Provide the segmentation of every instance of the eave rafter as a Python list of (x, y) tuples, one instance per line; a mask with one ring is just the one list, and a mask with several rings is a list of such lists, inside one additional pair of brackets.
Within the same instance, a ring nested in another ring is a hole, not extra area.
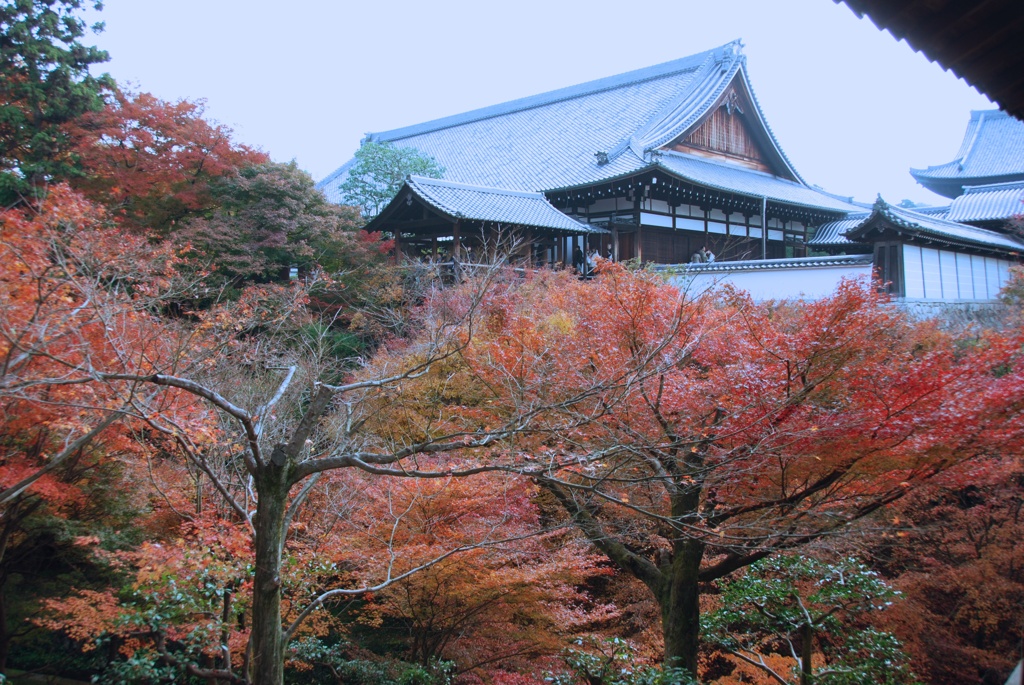
[[(565, 211), (585, 206), (597, 200), (619, 197), (632, 201), (637, 197), (663, 200), (674, 206), (685, 204), (695, 205), (705, 209), (721, 209), (730, 213), (737, 212), (747, 217), (761, 214), (764, 198), (706, 187), (679, 177), (663, 167), (655, 165), (640, 173), (626, 175), (589, 185), (552, 190), (545, 193), (553, 205)], [(798, 220), (812, 226), (841, 218), (845, 213), (784, 203), (767, 198), (768, 219)]]

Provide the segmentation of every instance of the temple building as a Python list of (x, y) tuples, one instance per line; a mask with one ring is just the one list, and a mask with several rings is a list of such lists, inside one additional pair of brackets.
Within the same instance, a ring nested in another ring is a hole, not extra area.
[[(596, 250), (601, 257), (675, 266), (683, 281), (703, 278), (729, 280), (745, 273), (750, 291), (772, 297), (813, 296), (827, 292), (839, 276), (870, 274), (873, 267), (895, 286), (894, 295), (916, 297), (913, 277), (890, 278), (910, 260), (902, 245), (932, 249), (996, 260), (997, 276), (1024, 250), (1023, 243), (989, 226), (964, 226), (947, 217), (918, 225), (884, 203), (872, 209), (809, 184), (795, 169), (768, 125), (751, 86), (739, 41), (678, 60), (396, 130), (368, 134), (364, 141), (414, 148), (444, 167), (443, 179), (410, 177), (393, 200), (366, 227), (394, 235), (398, 254), (408, 258), (463, 261), (513, 235), (520, 259), (529, 264), (572, 264), (574, 252)], [(341, 189), (353, 162), (348, 162), (318, 184), (330, 201), (343, 202)], [(715, 256), (713, 263), (690, 263), (704, 248)], [(968, 299), (992, 299), (988, 285), (984, 291), (971, 289)], [(775, 285), (759, 285), (758, 278), (774, 279)]]
[(870, 211), (849, 214), (845, 219), (822, 226), (810, 243), (816, 249), (835, 251), (871, 250), (874, 268), (892, 295), (909, 300), (992, 301), (1009, 277), (1009, 267), (1019, 262), (1024, 246), (1013, 224), (1024, 211), (1024, 123), (998, 110), (972, 111), (961, 147), (952, 161), (922, 169), (910, 169), (911, 175), (927, 189), (953, 200), (949, 205), (913, 209), (890, 205), (880, 198)]

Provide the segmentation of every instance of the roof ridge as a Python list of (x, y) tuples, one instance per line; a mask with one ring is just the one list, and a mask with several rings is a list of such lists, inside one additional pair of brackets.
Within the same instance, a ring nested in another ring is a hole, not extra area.
[[(738, 40), (724, 46), (722, 53), (714, 52), (696, 72), (708, 71), (703, 77), (694, 79), (685, 89), (657, 112), (635, 131), (612, 148), (607, 155), (611, 161), (630, 148), (642, 160), (647, 150), (656, 149), (677, 137), (706, 115), (730, 85), (739, 79), (742, 87), (749, 96), (754, 109), (753, 116), (763, 129), (772, 150), (776, 153), (784, 168), (793, 175), (795, 184), (804, 187), (811, 187), (797, 170), (782, 148), (767, 120), (755, 93), (746, 70), (746, 56), (741, 53), (742, 42)], [(702, 100), (701, 106), (693, 107), (691, 103)], [(677, 119), (681, 109), (685, 117)], [(768, 174), (774, 178), (783, 179), (775, 174)], [(677, 120), (671, 121), (674, 114)]]
[(978, 110), (970, 110), (971, 117), (972, 121), (982, 115), (991, 118), (1006, 118), (1011, 116), (1001, 109), (995, 108), (990, 109)]
[[(636, 129), (609, 150), (608, 154), (609, 160), (613, 160), (630, 148), (642, 160), (646, 149), (637, 149), (636, 144), (643, 148), (648, 147), (643, 138), (661, 124), (674, 112), (678, 111), (683, 104), (701, 97), (705, 100), (701, 112), (710, 105), (708, 92), (709, 88), (717, 95), (721, 82), (721, 71), (716, 71), (716, 66), (729, 59), (729, 67), (725, 70), (730, 72), (730, 80), (734, 72), (733, 65), (743, 59), (735, 47), (736, 43), (732, 43), (725, 46), (733, 49), (723, 52), (721, 60), (718, 51), (711, 51), (704, 60), (693, 72), (695, 76), (682, 91), (678, 93)], [(692, 107), (685, 111), (693, 112)], [(650, 148), (658, 147), (655, 143)]]
[(415, 175), (408, 175), (407, 180), (418, 185), (429, 185), (477, 191), (504, 195), (535, 198), (541, 198), (547, 201), (546, 197), (542, 192), (511, 189), (480, 185), (434, 178)]
[[(954, 160), (959, 170), (963, 170), (980, 137), (988, 112), (983, 111), (978, 113), (977, 122), (972, 136), (963, 153), (955, 160)], [(974, 119), (972, 111), (972, 122)]]
[(392, 141), (535, 108), (664, 77), (677, 73), (699, 69), (707, 59), (737, 42), (732, 42), (674, 60), (553, 90), (508, 101), (404, 127), (367, 134), (362, 142)]
[(314, 184), (316, 188), (322, 191), (325, 186), (345, 172), (349, 170), (356, 163), (356, 158), (354, 157), (346, 162), (323, 178)]
[(787, 167), (794, 175), (801, 185), (807, 187), (811, 186), (796, 169), (791, 160), (789, 159), (768, 122), (746, 70), (745, 63), (741, 71), (744, 80), (744, 84), (753, 102), (755, 110), (768, 135), (771, 142)]

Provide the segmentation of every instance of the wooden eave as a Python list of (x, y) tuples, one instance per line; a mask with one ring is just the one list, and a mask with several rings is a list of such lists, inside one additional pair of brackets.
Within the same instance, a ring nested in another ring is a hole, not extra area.
[[(432, 222), (436, 224), (451, 225), (458, 221), (458, 217), (452, 217), (441, 211), (432, 205), (423, 201), (413, 192), (408, 187), (404, 187), (394, 199), (375, 217), (363, 227), (364, 230), (371, 231), (392, 230), (391, 225), (400, 230), (405, 230), (404, 226), (426, 225), (420, 222)], [(414, 207), (418, 208), (421, 216), (416, 218), (401, 218), (401, 214), (409, 211)]]
[[(675, 174), (669, 169), (659, 165), (653, 165), (644, 170), (607, 179), (596, 183), (550, 190), (544, 193), (553, 205), (564, 210), (574, 207), (579, 207), (599, 199), (625, 197), (632, 192), (650, 192), (652, 198), (666, 201), (675, 206), (682, 204), (691, 204), (707, 209), (717, 208), (730, 212), (738, 212), (751, 216), (761, 214), (762, 197), (720, 190), (695, 184)], [(779, 202), (769, 198), (767, 202), (769, 218), (801, 221), (811, 226), (841, 218), (846, 213)]]

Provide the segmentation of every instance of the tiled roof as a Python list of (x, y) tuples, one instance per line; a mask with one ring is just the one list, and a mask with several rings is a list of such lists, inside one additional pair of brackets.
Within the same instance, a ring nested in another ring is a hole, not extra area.
[(684, 271), (688, 273), (724, 273), (740, 271), (756, 271), (798, 268), (823, 268), (827, 267), (863, 265), (872, 263), (872, 255), (856, 255), (848, 255), (760, 260), (727, 261), (708, 263), (692, 263), (676, 265), (658, 266), (652, 267), (659, 271)]
[(947, 216), (950, 209), (950, 205), (916, 206), (912, 208), (914, 212), (940, 218), (950, 218)]
[(754, 197), (764, 197), (778, 202), (843, 212), (857, 211), (862, 208), (834, 196), (795, 182), (786, 180), (769, 174), (727, 163), (714, 161), (672, 151), (665, 151), (655, 158), (659, 165), (683, 178), (704, 186)]
[[(401, 147), (412, 147), (434, 158), (445, 170), (445, 180), (481, 186), (539, 191), (576, 187), (643, 171), (659, 162), (648, 152), (677, 138), (701, 120), (735, 78), (753, 95), (745, 71), (746, 58), (740, 53), (738, 41), (696, 55), (639, 70), (408, 127), (367, 135), (366, 141), (389, 142)], [(663, 167), (671, 173), (678, 167), (708, 180), (719, 179), (723, 189), (829, 210), (848, 211), (848, 205), (799, 182), (781, 181), (771, 184), (773, 177), (716, 171), (702, 161), (688, 167), (677, 152), (672, 166), (662, 158)], [(793, 178), (801, 180), (767, 126), (755, 100), (754, 111), (746, 115), (764, 126), (767, 148)], [(332, 201), (341, 201), (339, 188), (347, 176), (347, 164), (317, 184)], [(598, 164), (598, 152), (606, 153), (608, 162)], [(733, 181), (743, 184), (743, 189), (731, 187)]]
[(998, 110), (972, 111), (962, 144), (954, 160), (940, 165), (930, 166), (924, 169), (911, 169), (910, 173), (923, 185), (949, 197), (956, 197), (963, 186), (1005, 180), (1024, 180), (1024, 123)]
[(954, 199), (945, 217), (950, 220), (961, 222), (993, 221), (1004, 220), (1024, 214), (1024, 180), (1006, 183), (977, 186), (969, 186), (964, 189), (964, 194)]
[(450, 218), (540, 228), (568, 233), (605, 233), (605, 229), (578, 222), (554, 208), (542, 194), (538, 193), (477, 186), (411, 175), (404, 185), (417, 196)]
[(328, 201), (337, 204), (344, 204), (345, 200), (340, 189), (346, 178), (349, 170), (357, 162), (354, 157), (320, 181), (316, 183), (316, 187), (321, 190)]
[[(813, 238), (807, 241), (808, 245), (817, 248), (842, 248), (855, 245), (863, 245), (848, 239), (845, 234), (861, 226), (871, 215), (871, 211), (862, 211), (849, 214), (842, 219), (823, 224), (817, 228)], [(948, 204), (941, 206), (914, 207), (913, 211), (930, 217), (946, 218), (950, 208)]]
[[(446, 180), (489, 186), (537, 191), (557, 187), (568, 186), (628, 172), (645, 165), (643, 160), (630, 152), (603, 166), (596, 164), (595, 152), (608, 151), (621, 141), (625, 140), (690, 86), (700, 67), (724, 48), (720, 48), (655, 66), (408, 127), (368, 135), (366, 140), (416, 148), (422, 153), (433, 157), (444, 167)], [(343, 182), (342, 174), (328, 182), (321, 182), (325, 187)]]
[(843, 247), (857, 244), (845, 237), (845, 233), (858, 227), (870, 216), (870, 212), (858, 212), (849, 215), (843, 219), (823, 224), (817, 229), (813, 238), (808, 241), (808, 245), (816, 248), (833, 247)]
[(847, 236), (852, 240), (862, 242), (863, 234), (876, 224), (878, 220), (883, 220), (905, 233), (921, 238), (962, 247), (976, 247), (1011, 252), (1024, 252), (1024, 242), (1000, 233), (924, 214), (908, 209), (890, 205), (879, 197), (870, 215), (854, 228), (847, 231)]

